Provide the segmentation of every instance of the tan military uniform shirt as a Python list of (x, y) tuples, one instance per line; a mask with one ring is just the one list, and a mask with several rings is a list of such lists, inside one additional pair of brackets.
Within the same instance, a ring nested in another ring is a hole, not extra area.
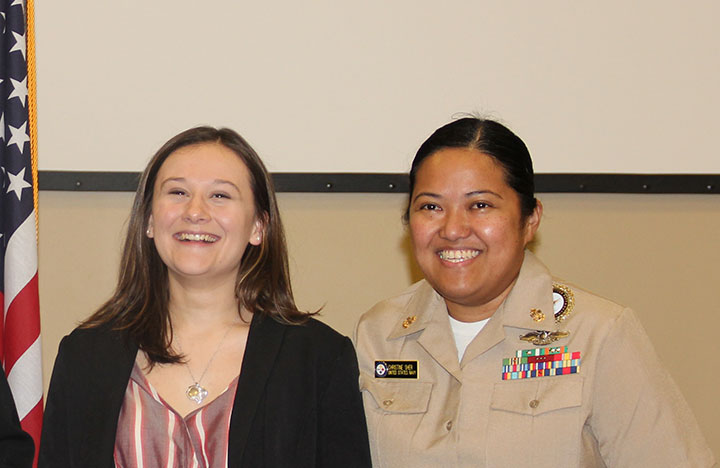
[[(360, 367), (360, 384), (364, 399), (374, 467), (381, 467), (691, 467), (709, 467), (715, 462), (684, 399), (661, 364), (633, 311), (567, 284), (554, 283), (547, 269), (528, 251), (518, 279), (509, 296), (467, 348), (460, 363), (456, 349), (444, 300), (423, 280), (399, 296), (380, 303), (361, 317), (354, 333)], [(566, 370), (551, 371), (559, 375), (503, 380), (503, 360), (516, 357), (518, 351), (542, 349), (548, 353), (567, 347)], [(545, 346), (519, 340), (520, 335), (539, 330), (551, 332), (568, 331), (569, 335)], [(555, 320), (553, 298), (566, 305)], [(553, 295), (553, 289), (566, 292)]]

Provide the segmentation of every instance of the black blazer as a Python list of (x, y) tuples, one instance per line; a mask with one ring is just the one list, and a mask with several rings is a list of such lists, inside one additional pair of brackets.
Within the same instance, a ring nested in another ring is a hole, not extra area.
[(4, 372), (0, 367), (0, 467), (5, 468), (31, 468), (35, 453), (33, 440), (30, 435), (23, 431), (20, 424), (13, 398)]
[[(315, 319), (298, 326), (285, 325), (256, 313), (252, 320), (230, 422), (228, 467), (371, 467), (365, 418), (358, 384), (358, 368), (354, 349), (350, 340)], [(114, 467), (113, 454), (117, 422), (138, 347), (126, 334), (106, 328), (77, 329), (63, 339), (56, 359), (46, 404), (39, 459), (39, 467)]]

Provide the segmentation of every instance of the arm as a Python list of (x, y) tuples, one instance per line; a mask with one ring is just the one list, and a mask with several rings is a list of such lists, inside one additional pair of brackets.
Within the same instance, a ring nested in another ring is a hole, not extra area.
[(349, 339), (345, 337), (342, 347), (332, 369), (328, 385), (321, 398), (318, 419), (318, 467), (371, 467), (367, 428), (361, 395), (358, 384), (359, 371), (355, 351)]
[(38, 465), (39, 468), (50, 467), (70, 467), (69, 453), (66, 398), (66, 387), (65, 378), (68, 374), (63, 347), (67, 337), (61, 341), (57, 357), (54, 366), (48, 393), (44, 414)]
[(24, 468), (32, 466), (32, 462), (34, 457), (34, 445), (31, 436), (23, 431), (21, 427), (12, 395), (4, 372), (0, 371), (0, 466), (5, 467), (13, 467)]
[(592, 397), (592, 412), (589, 423), (599, 445), (601, 454), (607, 466), (618, 467), (650, 466), (659, 467), (707, 467), (713, 465), (713, 457), (688, 406), (674, 382), (660, 362), (646, 334), (634, 313), (627, 308), (621, 314), (611, 328), (601, 347), (595, 371), (595, 384)]

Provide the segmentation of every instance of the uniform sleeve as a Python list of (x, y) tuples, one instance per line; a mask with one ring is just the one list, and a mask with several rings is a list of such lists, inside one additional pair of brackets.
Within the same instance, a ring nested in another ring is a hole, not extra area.
[(12, 395), (4, 373), (0, 368), (0, 466), (12, 468), (26, 468), (32, 466), (34, 454), (34, 445), (31, 436), (23, 431), (21, 427)]
[(635, 467), (642, 466), (665, 467), (708, 467), (714, 465), (713, 456), (699, 429), (690, 409), (673, 380), (661, 364), (647, 336), (635, 314), (627, 308), (620, 315), (610, 330), (598, 356), (592, 399), (592, 412), (588, 423), (597, 440), (601, 455), (608, 467)]
[(325, 390), (321, 399), (320, 404), (318, 431), (318, 467), (342, 467), (346, 468), (371, 466), (367, 428), (361, 395), (359, 390), (358, 381), (359, 371), (355, 351), (349, 339), (345, 338), (340, 353), (334, 363), (328, 386)]
[(38, 464), (38, 468), (51, 467), (70, 467), (68, 444), (68, 419), (66, 414), (67, 408), (65, 395), (66, 391), (65, 379), (68, 374), (65, 355), (63, 351), (67, 336), (61, 341), (54, 366), (45, 407)]

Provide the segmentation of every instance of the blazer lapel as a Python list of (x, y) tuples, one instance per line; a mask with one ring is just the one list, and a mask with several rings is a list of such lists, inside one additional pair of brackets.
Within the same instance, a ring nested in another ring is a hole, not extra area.
[(77, 447), (80, 452), (79, 460), (83, 460), (84, 466), (110, 467), (114, 466), (113, 455), (119, 415), (138, 348), (137, 344), (128, 339), (124, 332), (109, 331), (101, 336), (95, 348), (97, 352), (91, 361), (92, 365), (82, 371), (88, 373), (92, 384), (88, 392), (84, 392), (84, 401), (76, 401), (74, 406), (83, 412), (90, 429), (85, 442)]
[(229, 433), (228, 466), (232, 467), (239, 466), (244, 454), (252, 423), (254, 419), (268, 379), (281, 346), (285, 331), (285, 326), (277, 322), (273, 318), (256, 313), (253, 317), (241, 368), (231, 419)]

